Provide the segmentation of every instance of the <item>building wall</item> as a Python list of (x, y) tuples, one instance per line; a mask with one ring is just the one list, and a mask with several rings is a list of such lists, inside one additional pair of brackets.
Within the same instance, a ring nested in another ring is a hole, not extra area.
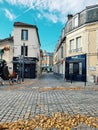
[[(74, 15), (67, 15), (69, 16), (65, 26), (65, 28), (63, 28), (61, 36), (55, 50), (56, 50), (56, 52), (54, 58), (56, 59), (57, 56), (57, 61), (53, 60), (55, 61), (54, 64), (56, 69), (55, 69), (57, 73), (66, 73), (66, 72), (69, 73), (70, 63), (72, 63), (74, 67), (74, 73), (75, 71), (75, 67), (80, 68), (82, 63), (82, 70), (81, 68), (82, 74), (77, 74), (77, 77), (81, 76), (80, 77), (80, 79), (78, 78), (76, 79), (78, 80), (94, 82), (96, 76), (97, 78), (98, 76), (98, 5), (96, 5), (92, 6), (86, 7), (86, 9)], [(66, 38), (64, 45), (64, 55), (65, 61), (64, 59), (63, 71), (61, 72), (62, 68), (62, 67), (60, 64), (60, 63), (62, 60), (61, 56), (60, 49), (62, 45), (62, 40), (65, 36)], [(77, 45), (78, 45), (77, 43), (79, 36), (81, 40), (81, 45), (78, 49)], [(74, 43), (73, 45), (71, 44)], [(84, 72), (85, 70), (85, 74)]]
[(0, 42), (0, 49), (3, 49), (5, 46), (9, 48), (9, 50), (5, 51), (4, 52), (2, 56), (2, 60), (3, 59), (7, 62), (8, 68), (10, 73), (12, 73), (13, 69), (13, 41), (2, 41), (4, 42)]
[[(87, 24), (86, 25), (71, 32), (66, 35), (66, 55), (64, 56), (68, 57), (77, 55), (86, 54), (87, 56), (87, 60), (86, 62), (87, 66), (86, 70), (87, 68), (87, 81), (89, 81), (93, 82), (94, 76), (95, 78), (98, 74), (97, 66), (98, 60), (97, 51), (98, 53), (98, 30), (97, 32), (98, 28), (98, 22), (95, 23)], [(76, 52), (75, 48), (76, 50), (76, 39), (77, 37), (81, 37), (81, 44), (82, 50), (81, 50), (77, 52)], [(70, 50), (70, 40), (71, 40), (74, 39), (74, 47), (73, 52), (68, 51)]]
[[(40, 57), (40, 49), (39, 51), (40, 47), (38, 40), (37, 33), (35, 28), (20, 27), (15, 27), (14, 30), (14, 55), (15, 57), (21, 55), (21, 45), (22, 47), (24, 42), (27, 47), (28, 45), (28, 57), (36, 57), (36, 58)], [(28, 40), (26, 41), (21, 40), (21, 30), (23, 30), (21, 29), (28, 30)]]
[[(15, 57), (17, 58), (19, 58), (17, 57), (22, 58), (21, 55), (21, 45), (22, 47), (25, 43), (25, 46), (29, 47), (28, 48), (28, 53), (26, 57), (25, 55), (24, 62), (25, 62), (24, 69), (25, 77), (28, 78), (32, 78), (39, 77), (41, 72), (41, 65), (40, 61), (41, 63), (40, 54), (40, 43), (38, 33), (37, 27), (36, 27), (32, 25), (28, 26), (30, 25), (22, 23), (17, 23), (21, 25), (18, 26), (16, 22), (16, 26), (15, 24), (13, 32), (14, 39), (14, 61), (18, 59), (15, 59)], [(22, 40), (21, 37), (22, 30), (28, 30), (28, 39), (26, 40)], [(17, 69), (20, 65), (19, 60), (17, 64), (14, 64), (14, 67), (15, 71), (19, 71), (19, 73), (23, 74), (21, 73), (23, 73), (22, 68), (21, 66), (21, 70)], [(27, 72), (28, 74), (28, 75), (26, 74)]]
[(44, 51), (43, 53), (42, 66), (43, 71), (53, 71), (53, 53), (48, 52)]
[(96, 24), (92, 24), (86, 27), (86, 28), (88, 32), (88, 56), (87, 54), (88, 58), (88, 65), (87, 72), (88, 70), (87, 76), (88, 74), (88, 79), (89, 81), (91, 76), (92, 78), (94, 75), (94, 77), (98, 76), (98, 71), (97, 67), (98, 59), (98, 32), (97, 34), (98, 26), (98, 21)]
[[(64, 61), (65, 55), (65, 42), (63, 42), (59, 47), (55, 53), (54, 51), (54, 73), (59, 75), (63, 78), (65, 78), (65, 59)], [(63, 46), (63, 53), (62, 51), (61, 47), (62, 48)], [(62, 32), (64, 33), (64, 31)], [(64, 35), (65, 34), (63, 34), (63, 35)]]
[[(86, 46), (85, 39), (86, 41), (85, 37), (86, 39), (85, 34), (85, 27), (83, 28), (81, 28), (71, 32), (66, 35), (66, 46), (65, 44), (66, 48), (66, 52), (65, 56), (67, 57), (70, 56), (74, 56), (74, 55), (86, 53)], [(81, 37), (81, 50), (80, 51), (76, 51), (76, 38), (79, 38), (77, 37)], [(74, 47), (72, 52), (70, 52), (70, 41), (73, 40), (74, 40)]]

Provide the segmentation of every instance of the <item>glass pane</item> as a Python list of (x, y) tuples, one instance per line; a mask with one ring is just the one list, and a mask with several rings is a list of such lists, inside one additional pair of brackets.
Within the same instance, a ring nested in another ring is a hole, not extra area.
[(73, 68), (73, 73), (75, 74), (79, 74), (79, 63), (74, 63)]
[(69, 66), (69, 73), (72, 74), (73, 74), (73, 63), (70, 63)]
[(80, 61), (79, 66), (79, 73), (81, 76), (82, 72), (82, 63)]
[(22, 40), (28, 40), (28, 30), (22, 30)]

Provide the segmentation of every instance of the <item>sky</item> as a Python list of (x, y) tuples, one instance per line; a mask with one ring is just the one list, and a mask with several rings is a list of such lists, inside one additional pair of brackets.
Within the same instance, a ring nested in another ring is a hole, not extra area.
[(62, 30), (64, 27), (66, 23), (68, 14), (72, 14), (74, 15), (79, 12), (86, 8), (86, 6), (88, 6), (98, 4), (98, 0), (0, 0), (0, 39), (3, 39), (9, 37), (13, 30), (13, 26), (14, 22), (23, 22), (29, 24), (35, 25), (38, 27), (38, 31), (41, 45), (41, 49), (49, 52), (53, 52), (58, 41), (61, 35)]

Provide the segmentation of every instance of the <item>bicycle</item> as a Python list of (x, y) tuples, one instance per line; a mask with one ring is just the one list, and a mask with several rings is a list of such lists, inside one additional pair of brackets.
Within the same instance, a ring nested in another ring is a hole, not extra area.
[(16, 82), (16, 83), (20, 84), (21, 83), (21, 79), (19, 75), (17, 73), (14, 77), (14, 75), (10, 75), (9, 78), (9, 84), (12, 85)]

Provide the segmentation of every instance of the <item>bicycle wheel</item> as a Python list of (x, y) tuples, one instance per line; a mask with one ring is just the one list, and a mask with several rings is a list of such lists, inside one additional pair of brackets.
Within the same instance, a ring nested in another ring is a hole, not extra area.
[(21, 79), (19, 77), (17, 80), (18, 85), (19, 84), (21, 84)]
[(11, 85), (15, 84), (14, 83), (13, 79), (9, 79), (9, 84)]

